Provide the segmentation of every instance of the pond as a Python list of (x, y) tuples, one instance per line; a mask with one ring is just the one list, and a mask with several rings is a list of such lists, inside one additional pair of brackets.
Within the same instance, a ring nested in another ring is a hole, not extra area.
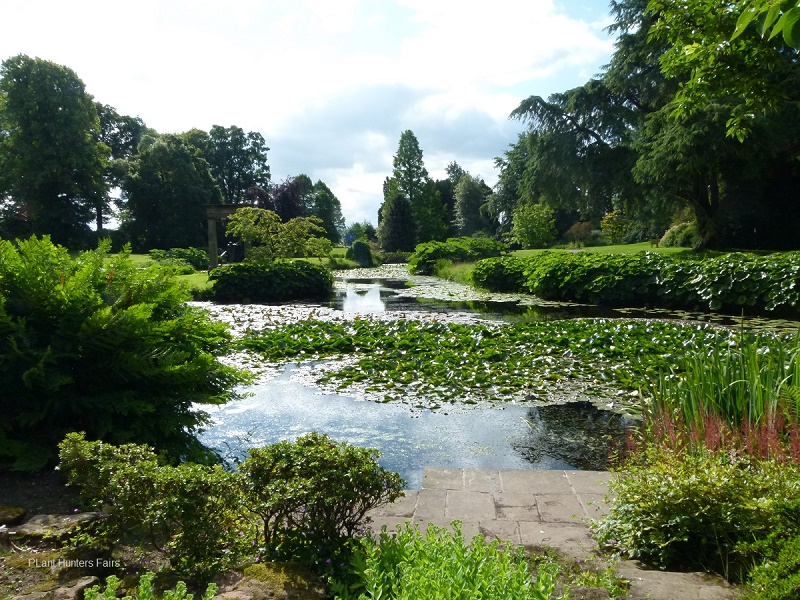
[[(351, 389), (342, 394), (314, 383), (331, 361), (311, 361), (281, 365), (264, 365), (252, 356), (238, 355), (232, 359), (260, 373), (258, 382), (244, 390), (248, 397), (211, 411), (213, 422), (201, 436), (203, 442), (219, 450), (231, 463), (242, 458), (249, 447), (294, 438), (311, 431), (326, 433), (336, 439), (379, 449), (383, 467), (399, 472), (411, 490), (420, 487), (424, 466), (509, 469), (605, 469), (610, 452), (622, 443), (626, 426), (633, 422), (579, 393), (545, 406), (506, 402), (500, 406), (478, 405), (474, 407), (448, 405), (437, 412), (407, 404), (372, 402)], [(336, 297), (328, 303), (280, 305), (205, 305), (217, 318), (227, 321), (238, 334), (307, 319), (346, 321), (358, 318), (385, 319), (405, 318), (472, 323), (591, 316), (630, 316), (631, 311), (608, 311), (597, 307), (539, 302), (530, 297), (484, 293), (432, 277), (410, 277), (402, 266), (373, 270), (358, 270), (336, 280)], [(685, 319), (695, 316), (680, 312), (671, 317)], [(704, 320), (725, 318), (703, 315)]]

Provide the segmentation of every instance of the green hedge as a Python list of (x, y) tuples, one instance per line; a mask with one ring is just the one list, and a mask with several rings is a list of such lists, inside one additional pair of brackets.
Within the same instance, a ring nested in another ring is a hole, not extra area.
[(418, 244), (408, 263), (410, 272), (419, 275), (433, 275), (437, 261), (444, 259), (453, 262), (470, 262), (489, 257), (499, 256), (505, 253), (508, 249), (506, 245), (498, 241), (488, 238), (459, 237), (461, 238), (449, 238), (444, 242), (434, 241)]
[(303, 299), (324, 299), (332, 293), (333, 285), (333, 277), (328, 269), (305, 261), (276, 260), (271, 262), (245, 262), (228, 265), (212, 270), (208, 278), (213, 281), (211, 296), (215, 300), (227, 302), (276, 302)]
[(547, 300), (595, 303), (616, 306), (638, 306), (643, 305), (733, 312), (748, 311), (779, 311), (796, 314), (800, 308), (800, 252), (789, 252), (764, 255), (732, 253), (710, 258), (671, 258), (655, 253), (623, 254), (565, 253), (544, 252), (526, 259), (488, 259), (477, 264), (473, 273), (474, 284), (495, 291), (515, 291), (533, 294)]

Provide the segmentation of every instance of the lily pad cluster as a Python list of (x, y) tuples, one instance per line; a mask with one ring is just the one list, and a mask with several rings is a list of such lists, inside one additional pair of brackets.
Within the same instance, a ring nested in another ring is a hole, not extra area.
[(403, 319), (388, 321), (357, 319), (347, 322), (305, 321), (262, 332), (252, 332), (238, 341), (240, 348), (259, 353), (263, 359), (272, 362), (305, 361), (337, 356), (351, 359), (319, 370), (318, 384), (334, 384), (338, 390), (358, 389), (379, 397), (381, 401), (402, 401), (421, 408), (435, 409), (450, 404), (468, 405), (486, 402), (531, 401), (542, 403), (554, 400), (588, 398), (608, 404), (616, 402), (620, 409), (636, 413), (638, 401), (631, 401), (647, 379), (679, 362), (684, 354), (703, 348), (707, 351), (732, 343), (734, 333), (709, 326), (660, 321), (615, 319), (584, 319), (513, 324), (471, 324)]

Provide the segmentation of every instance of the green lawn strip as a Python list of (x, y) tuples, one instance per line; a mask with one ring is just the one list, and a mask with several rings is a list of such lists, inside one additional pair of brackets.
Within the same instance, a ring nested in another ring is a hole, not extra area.
[(628, 320), (574, 320), (523, 323), (515, 325), (465, 324), (400, 320), (386, 322), (358, 319), (348, 323), (308, 321), (246, 336), (239, 343), (241, 348), (257, 352), (267, 361), (282, 362), (299, 358), (307, 360), (355, 353), (358, 359), (322, 376), (319, 383), (332, 383), (344, 389), (357, 384), (369, 384), (370, 391), (386, 394), (385, 400), (399, 399), (409, 393), (424, 397), (430, 405), (445, 402), (475, 403), (481, 401), (521, 400), (528, 396), (545, 398), (566, 382), (581, 383), (584, 389), (605, 397), (617, 390), (636, 391), (649, 378), (679, 362), (683, 355), (698, 348), (724, 347), (736, 333), (704, 325), (688, 325), (658, 321)]

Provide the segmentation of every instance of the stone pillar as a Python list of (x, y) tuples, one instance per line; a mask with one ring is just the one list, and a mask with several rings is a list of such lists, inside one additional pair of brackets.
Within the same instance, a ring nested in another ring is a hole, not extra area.
[(217, 233), (216, 226), (217, 220), (214, 216), (207, 219), (208, 223), (208, 243), (209, 265), (209, 270), (218, 267), (218, 256)]

